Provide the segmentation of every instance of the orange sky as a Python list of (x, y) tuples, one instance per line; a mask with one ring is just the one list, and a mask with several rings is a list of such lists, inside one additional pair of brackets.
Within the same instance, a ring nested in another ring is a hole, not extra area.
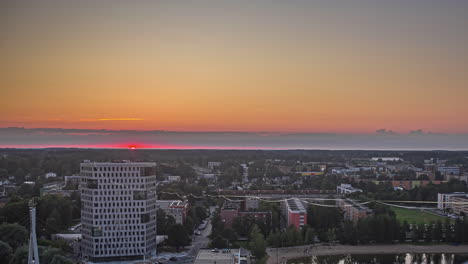
[(114, 129), (205, 131), (269, 131), (371, 133), (381, 128), (404, 132), (416, 129), (448, 133), (468, 133), (468, 82), (466, 68), (468, 59), (467, 22), (466, 14), (452, 0), (443, 6), (433, 7), (422, 2), (410, 8), (402, 4), (389, 7), (384, 4), (352, 7), (326, 6), (326, 1), (320, 4), (294, 8), (282, 4), (257, 6), (207, 3), (196, 6), (177, 4), (143, 4), (136, 6), (119, 2), (111, 6), (109, 2), (73, 6), (5, 3), (0, 8), (1, 39), (0, 84), (1, 89), (0, 126)]

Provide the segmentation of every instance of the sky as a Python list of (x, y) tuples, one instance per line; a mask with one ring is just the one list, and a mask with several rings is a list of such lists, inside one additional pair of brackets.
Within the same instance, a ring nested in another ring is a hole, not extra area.
[[(180, 132), (239, 132), (256, 134), (269, 133), (316, 135), (353, 135), (371, 138), (380, 135), (376, 130), (385, 129), (403, 135), (412, 135), (410, 131), (447, 135), (459, 140), (461, 136), (468, 134), (468, 74), (468, 2), (461, 0), (392, 0), (315, 0), (268, 1), (264, 0), (136, 1), (39, 1), (5, 0), (0, 2), (0, 128), (19, 127), (27, 129), (48, 128), (95, 130), (167, 131)], [(10, 146), (18, 144), (2, 136), (0, 146)], [(45, 142), (38, 139), (28, 145), (40, 145)]]

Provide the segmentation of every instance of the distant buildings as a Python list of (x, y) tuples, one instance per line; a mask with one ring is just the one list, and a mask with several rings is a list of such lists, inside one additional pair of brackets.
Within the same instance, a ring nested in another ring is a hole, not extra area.
[(166, 214), (171, 216), (174, 217), (176, 223), (179, 224), (183, 224), (185, 221), (187, 214), (188, 207), (188, 203), (184, 201), (176, 200), (156, 200), (156, 205), (159, 209), (163, 210)]
[(296, 174), (300, 174), (302, 176), (317, 176), (325, 174), (322, 172), (295, 172)]
[(173, 182), (177, 182), (181, 180), (181, 176), (172, 175), (168, 175), (167, 178), (168, 181)]
[(357, 222), (359, 219), (364, 218), (372, 214), (372, 210), (367, 207), (362, 205), (351, 199), (346, 198), (348, 199), (343, 199), (338, 201), (338, 205), (344, 213), (344, 219), (350, 221)]
[(454, 198), (459, 197), (468, 197), (468, 194), (461, 192), (457, 192), (453, 193), (438, 193), (437, 208), (443, 210), (452, 208), (452, 203)]
[(468, 184), (468, 174), (463, 174), (465, 175), (458, 175), (460, 176), (452, 175), (447, 175), (445, 176), (445, 180), (449, 181), (452, 180), (456, 180), (463, 181)]
[(307, 224), (307, 212), (305, 207), (301, 201), (297, 198), (291, 198), (293, 199), (288, 199), (285, 201), (283, 206), (285, 213), (287, 221), (287, 226), (291, 226), (291, 225), (297, 228), (298, 229), (302, 228), (303, 226)]
[(442, 167), (437, 167), (437, 171), (442, 175), (444, 176), (446, 175), (450, 175), (459, 176), (460, 174), (460, 167), (453, 166), (449, 167), (443, 166), (445, 167), (440, 166)]
[[(431, 183), (434, 184), (440, 184), (444, 182), (445, 181), (438, 181), (422, 180), (418, 181), (406, 180), (402, 180), (398, 181), (390, 181), (390, 184), (391, 182), (393, 188), (401, 188), (405, 190), (409, 190), (418, 187), (422, 187), (427, 185)], [(375, 184), (386, 183), (389, 181), (373, 181)]]
[(53, 172), (49, 172), (45, 174), (45, 178), (48, 179), (49, 178), (53, 178), (57, 177), (57, 174)]
[(372, 156), (371, 161), (381, 161), (385, 162), (392, 161), (394, 162), (399, 161), (403, 161), (403, 159), (398, 157), (373, 157)]
[(241, 217), (248, 216), (258, 221), (260, 220), (266, 222), (271, 222), (271, 211), (252, 211), (254, 210), (248, 211), (246, 210), (246, 206), (249, 202), (252, 207), (252, 201), (247, 202), (246, 200), (239, 200), (237, 201), (226, 201), (221, 209), (220, 214), (221, 221), (223, 222), (224, 226), (228, 228), (232, 227), (234, 222), (237, 217)]
[(209, 162), (208, 163), (208, 167), (211, 171), (212, 170), (216, 168), (219, 168), (220, 167), (222, 163), (221, 162), (217, 162), (211, 161)]
[(78, 175), (75, 175), (71, 176), (64, 176), (65, 186), (68, 184), (78, 185), (80, 182), (80, 176)]
[(82, 255), (85, 260), (96, 262), (140, 259), (156, 255), (156, 182), (155, 163), (149, 162), (131, 162), (127, 161), (98, 163), (88, 161), (80, 164), (81, 178), (80, 184), (82, 205), (81, 212)]
[(63, 190), (64, 186), (63, 183), (59, 182), (54, 182), (52, 183), (44, 184), (42, 188), (40, 190), (40, 196), (51, 194), (56, 194), (58, 195), (70, 197), (71, 194), (77, 190)]
[(358, 192), (362, 192), (362, 190), (357, 188), (352, 187), (351, 184), (342, 184), (338, 186), (337, 185), (336, 190), (337, 194), (348, 194)]

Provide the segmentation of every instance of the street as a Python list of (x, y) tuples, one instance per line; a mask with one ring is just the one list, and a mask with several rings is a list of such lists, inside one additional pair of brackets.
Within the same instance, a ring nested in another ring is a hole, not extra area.
[[(177, 253), (162, 253), (158, 255), (158, 259), (163, 257), (167, 259), (162, 263), (173, 264), (180, 264), (193, 263), (198, 253), (201, 248), (207, 248), (210, 240), (208, 237), (211, 233), (212, 227), (211, 221), (211, 217), (216, 207), (210, 207), (211, 214), (207, 221), (206, 228), (200, 231), (202, 235), (193, 235), (192, 243), (185, 252)], [(174, 261), (169, 260), (169, 258), (174, 256), (178, 260)]]

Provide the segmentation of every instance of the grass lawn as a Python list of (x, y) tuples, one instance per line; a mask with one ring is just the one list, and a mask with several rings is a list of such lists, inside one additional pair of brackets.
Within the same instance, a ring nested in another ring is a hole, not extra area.
[(408, 224), (415, 224), (426, 223), (435, 222), (439, 220), (443, 222), (446, 218), (439, 216), (424, 212), (418, 210), (408, 209), (402, 208), (392, 207), (392, 209), (396, 214), (397, 219), (402, 223), (406, 220)]

